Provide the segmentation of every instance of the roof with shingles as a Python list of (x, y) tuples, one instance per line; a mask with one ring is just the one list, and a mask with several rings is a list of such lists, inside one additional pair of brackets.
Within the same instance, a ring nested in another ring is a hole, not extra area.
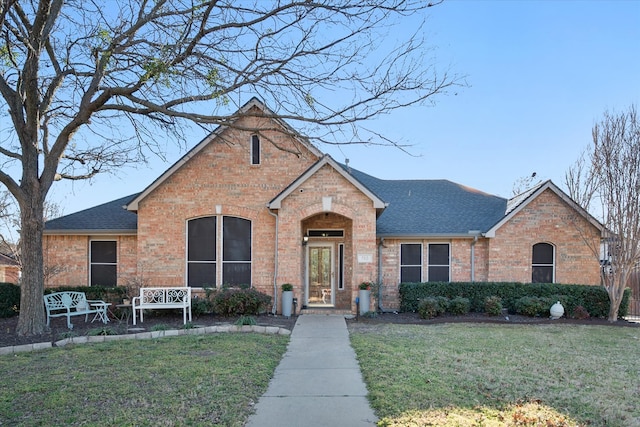
[(349, 167), (348, 171), (359, 181), (389, 205), (377, 220), (377, 233), (378, 237), (441, 236), (468, 236), (470, 231), (485, 232), (505, 216), (507, 199), (496, 196), (446, 180), (384, 180), (376, 178)]
[(116, 200), (45, 222), (45, 234), (74, 234), (87, 233), (102, 234), (112, 232), (122, 233), (127, 232), (131, 233), (137, 231), (137, 213), (125, 210), (125, 205), (140, 193), (136, 193)]
[[(377, 237), (412, 237), (431, 236), (435, 237), (468, 236), (471, 231), (484, 233), (502, 219), (507, 211), (507, 199), (492, 195), (446, 180), (382, 180), (346, 166), (340, 165), (355, 179), (388, 205), (377, 220)], [(134, 232), (137, 228), (137, 214), (123, 208), (141, 193), (137, 193), (126, 197), (49, 221), (45, 224), (45, 234), (65, 234), (123, 232)]]

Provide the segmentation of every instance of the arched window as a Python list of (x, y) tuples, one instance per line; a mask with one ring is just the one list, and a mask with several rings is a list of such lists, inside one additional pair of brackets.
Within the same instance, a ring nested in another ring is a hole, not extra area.
[(187, 240), (187, 284), (191, 287), (213, 287), (216, 285), (217, 265), (216, 246), (217, 224), (217, 218), (213, 216), (194, 219), (188, 221)]
[[(222, 227), (221, 234), (218, 230), (219, 223), (216, 216), (211, 216), (189, 220), (187, 227), (187, 285), (193, 287), (214, 287), (220, 284), (229, 285), (251, 285), (251, 263), (252, 243), (251, 221), (242, 218), (227, 216), (222, 217)], [(222, 260), (222, 268), (218, 269), (218, 260)]]
[(532, 264), (532, 283), (553, 283), (555, 278), (554, 276), (555, 270), (555, 253), (554, 246), (548, 243), (538, 243), (533, 245)]

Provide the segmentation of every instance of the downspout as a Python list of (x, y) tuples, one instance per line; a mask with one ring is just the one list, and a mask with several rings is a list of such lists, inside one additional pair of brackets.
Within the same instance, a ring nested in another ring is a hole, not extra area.
[(275, 246), (274, 265), (273, 288), (273, 296), (272, 315), (276, 316), (277, 310), (277, 299), (278, 295), (277, 291), (278, 263), (279, 265), (278, 256), (278, 248), (279, 226), (279, 218), (277, 214), (273, 212), (269, 208), (268, 212), (275, 218)]
[(476, 235), (475, 235), (471, 244), (471, 282), (475, 282), (475, 246), (478, 240), (478, 236)]

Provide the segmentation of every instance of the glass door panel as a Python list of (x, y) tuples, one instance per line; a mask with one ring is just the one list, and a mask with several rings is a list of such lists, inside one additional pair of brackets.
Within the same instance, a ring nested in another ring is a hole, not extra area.
[(307, 267), (308, 277), (308, 289), (307, 296), (309, 305), (333, 306), (333, 271), (332, 256), (333, 248), (330, 246), (309, 246), (308, 251), (308, 263)]

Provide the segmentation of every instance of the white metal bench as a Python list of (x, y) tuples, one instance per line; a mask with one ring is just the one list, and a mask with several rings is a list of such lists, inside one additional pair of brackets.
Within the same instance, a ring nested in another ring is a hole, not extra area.
[(110, 304), (100, 300), (87, 300), (84, 292), (62, 291), (44, 295), (44, 301), (47, 317), (47, 328), (50, 324), (50, 318), (67, 316), (67, 325), (69, 329), (73, 329), (73, 325), (69, 319), (73, 316), (85, 315), (85, 322), (87, 321), (90, 314), (94, 315), (92, 322), (98, 319), (104, 323), (108, 323), (107, 309)]
[(185, 287), (174, 288), (170, 287), (159, 287), (157, 288), (140, 288), (140, 295), (132, 298), (133, 325), (136, 325), (136, 310), (139, 310), (140, 321), (143, 322), (143, 310), (148, 309), (183, 309), (183, 323), (187, 324), (187, 313), (189, 321), (192, 321), (191, 304), (191, 287)]

